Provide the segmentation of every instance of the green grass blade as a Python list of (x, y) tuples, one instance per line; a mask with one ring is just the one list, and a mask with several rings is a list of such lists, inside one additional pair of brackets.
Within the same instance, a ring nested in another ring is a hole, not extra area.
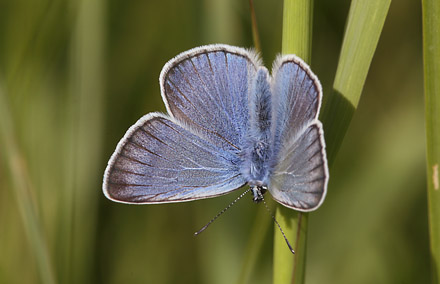
[[(273, 283), (303, 283), (305, 271), (306, 245), (307, 221), (308, 215), (285, 208), (284, 206), (278, 205), (276, 212), (276, 218), (283, 229), (286, 236), (295, 250), (295, 255), (293, 255), (288, 248), (283, 237), (276, 226), (274, 230), (274, 254)], [(285, 0), (283, 10), (282, 54), (296, 54), (310, 64), (311, 54), (312, 24), (313, 0)]]
[(422, 0), (423, 22), (423, 43), (425, 98), (425, 111), (427, 144), (428, 206), (430, 237), (430, 241), (432, 276), (432, 283), (440, 283), (440, 195), (439, 174), (440, 152), (440, 36), (439, 32), (440, 28), (440, 2), (437, 0)]
[(72, 6), (77, 14), (77, 18), (71, 44), (71, 75), (70, 80), (72, 97), (71, 112), (72, 142), (72, 153), (69, 158), (70, 174), (70, 181), (69, 190), (72, 196), (71, 212), (72, 232), (71, 268), (66, 279), (72, 283), (82, 283), (93, 282), (93, 259), (90, 255), (94, 248), (94, 240), (97, 226), (98, 198), (102, 197), (101, 190), (101, 179), (97, 178), (97, 174), (102, 175), (101, 155), (102, 151), (104, 93), (103, 79), (104, 73), (104, 45), (105, 31), (104, 27), (105, 7), (105, 2), (101, 0), (95, 1), (72, 1)]
[[(362, 90), (383, 26), (391, 0), (354, 0), (351, 5), (332, 93), (324, 94), (323, 109), (321, 115), (321, 120), (324, 124), (329, 164), (333, 162), (360, 98)], [(282, 245), (283, 241), (279, 236), (275, 235), (274, 268), (274, 283), (304, 283), (306, 235), (307, 229), (307, 214), (292, 213), (280, 206), (277, 212), (277, 217), (280, 223), (284, 228), (288, 237), (295, 245), (297, 254), (294, 259), (285, 252), (282, 252)], [(284, 9), (283, 36), (283, 53), (294, 53), (303, 58), (306, 62), (310, 62), (310, 55), (312, 19), (311, 15), (313, 4), (307, 1), (286, 1)]]
[(349, 11), (348, 20), (344, 37), (332, 92), (324, 95), (324, 101), (320, 118), (324, 125), (327, 154), (330, 166), (332, 164), (343, 139), (355, 110), (357, 107), (365, 81), (388, 11), (391, 0), (353, 0)]
[(310, 63), (311, 56), (312, 34), (312, 26), (313, 0), (285, 0), (283, 10), (283, 20), (282, 43), (282, 54), (295, 54), (303, 59), (305, 62)]
[(276, 217), (286, 236), (295, 251), (295, 255), (292, 254), (288, 248), (277, 226), (274, 229), (274, 243), (273, 282), (274, 284), (283, 283), (304, 283), (305, 275), (306, 247), (307, 228), (308, 220), (308, 214), (295, 211), (280, 205), (277, 206)]
[(56, 283), (54, 271), (52, 264), (48, 247), (48, 242), (45, 236), (42, 221), (40, 217), (36, 202), (34, 198), (34, 192), (27, 168), (27, 164), (19, 148), (17, 143), (13, 125), (12, 117), (7, 104), (6, 96), (3, 92), (0, 84), (0, 152), (4, 153), (6, 162), (10, 172), (12, 184), (12, 190), (17, 203), (24, 227), (26, 233), (32, 250), (36, 258), (39, 275), (42, 283), (47, 283), (49, 284)]

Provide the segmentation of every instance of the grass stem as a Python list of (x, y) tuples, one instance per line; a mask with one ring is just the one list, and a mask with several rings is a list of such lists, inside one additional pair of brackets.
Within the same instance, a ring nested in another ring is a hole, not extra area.
[(440, 2), (436, 0), (422, 0), (423, 22), (423, 50), (425, 90), (425, 112), (427, 152), (427, 174), (428, 196), (428, 209), (429, 223), (430, 245), (431, 255), (432, 283), (440, 283), (440, 195), (439, 174), (440, 152), (440, 51)]
[[(274, 230), (274, 255), (273, 284), (284, 283), (304, 283), (306, 252), (306, 241), (308, 218), (308, 214), (297, 212), (280, 205), (277, 205), (276, 218), (283, 229), (287, 238), (294, 247), (295, 255), (293, 255), (287, 247), (284, 239), (276, 226)], [(313, 0), (285, 0), (283, 10), (282, 54), (296, 54), (310, 64), (311, 56), (312, 26), (313, 4)]]
[[(335, 79), (333, 86), (333, 92), (324, 95), (324, 99), (321, 116), (325, 131), (328, 158), (330, 166), (336, 155), (358, 103), (373, 56), (381, 33), (391, 0), (353, 0), (351, 4)], [(282, 247), (283, 238), (275, 233), (274, 264), (274, 283), (303, 283), (305, 270), (307, 223), (307, 214), (296, 213), (279, 205), (277, 212), (277, 218), (290, 240), (296, 244), (296, 254), (293, 258), (286, 249)], [(283, 27), (283, 36), (282, 53), (295, 53), (309, 63), (311, 58), (312, 11), (313, 5), (312, 1), (300, 0), (285, 0), (284, 4)]]

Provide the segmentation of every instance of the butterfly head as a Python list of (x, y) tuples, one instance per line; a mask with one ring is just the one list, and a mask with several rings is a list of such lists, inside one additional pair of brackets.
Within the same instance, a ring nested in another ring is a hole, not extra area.
[(264, 193), (267, 191), (267, 186), (262, 184), (255, 184), (251, 183), (249, 184), (253, 195), (253, 201), (256, 203), (262, 202)]

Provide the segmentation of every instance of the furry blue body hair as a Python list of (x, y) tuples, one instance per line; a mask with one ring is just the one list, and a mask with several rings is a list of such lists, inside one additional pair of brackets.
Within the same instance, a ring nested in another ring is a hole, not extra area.
[(271, 130), (271, 125), (272, 107), (271, 102), (272, 98), (269, 80), (269, 74), (267, 68), (260, 67), (255, 77), (251, 83), (249, 102), (249, 110), (250, 122), (248, 136), (246, 137), (245, 160), (242, 170), (250, 186), (259, 186), (257, 187), (267, 186), (270, 171), (269, 167), (270, 163), (266, 162), (271, 158), (271, 149), (270, 144), (272, 139)]

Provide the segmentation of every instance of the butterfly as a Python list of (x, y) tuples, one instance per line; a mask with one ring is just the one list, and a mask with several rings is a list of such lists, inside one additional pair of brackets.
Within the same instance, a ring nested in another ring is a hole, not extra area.
[(106, 197), (113, 201), (132, 204), (146, 204), (180, 202), (215, 197), (229, 193), (248, 184), (255, 202), (262, 201), (264, 192), (269, 191), (273, 199), (286, 207), (305, 212), (314, 210), (320, 206), (325, 198), (329, 176), (322, 123), (318, 119), (322, 96), (322, 89), (319, 81), (307, 64), (295, 55), (278, 56), (273, 65), (272, 74), (263, 66), (257, 54), (250, 50), (222, 44), (214, 44), (191, 49), (178, 55), (165, 64), (160, 75), (161, 94), (168, 113), (164, 114), (157, 112), (146, 114), (130, 127), (118, 144), (108, 163), (103, 180), (103, 191)]

